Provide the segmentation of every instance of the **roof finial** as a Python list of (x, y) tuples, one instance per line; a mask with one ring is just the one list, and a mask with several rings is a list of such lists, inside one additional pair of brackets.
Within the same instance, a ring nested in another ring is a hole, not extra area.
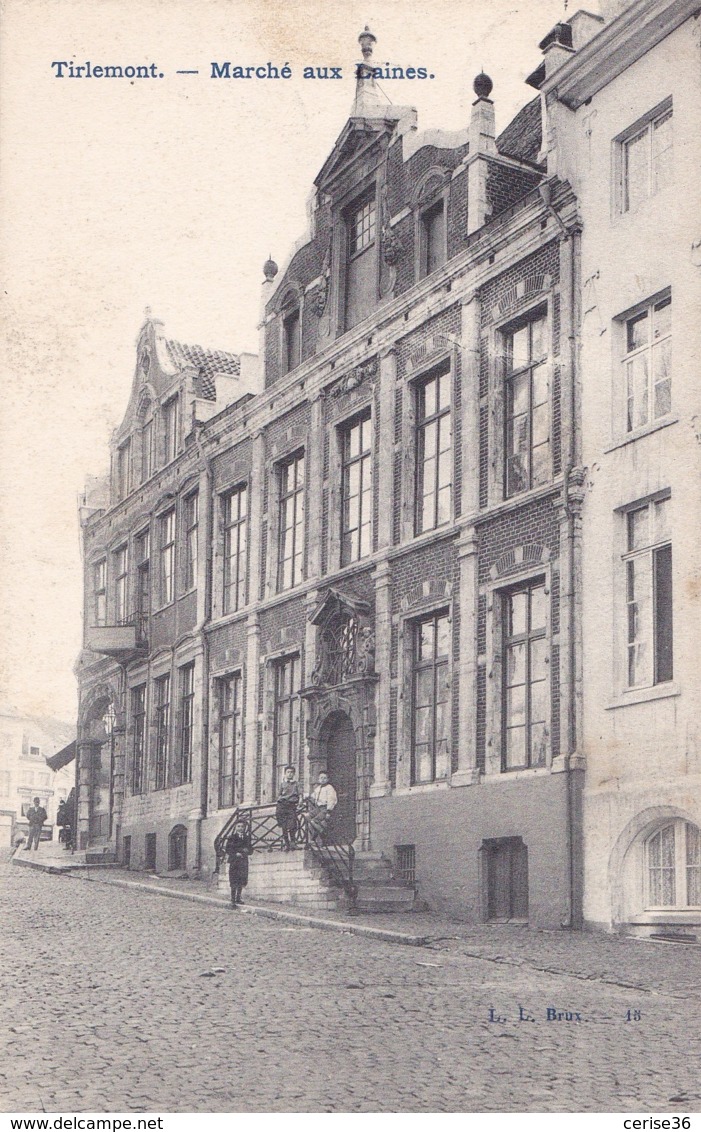
[(493, 84), (491, 78), (482, 70), (475, 78), (473, 84), (473, 89), (478, 99), (488, 100), (493, 88)]
[(269, 254), (268, 259), (263, 266), (264, 275), (266, 282), (272, 282), (278, 273), (278, 266)]
[(149, 321), (152, 317), (152, 312), (151, 307), (147, 305), (144, 311), (144, 321)]
[(367, 24), (357, 39), (360, 44), (363, 56), (365, 62), (369, 62), (373, 52), (373, 46), (377, 41), (375, 36), (370, 30)]

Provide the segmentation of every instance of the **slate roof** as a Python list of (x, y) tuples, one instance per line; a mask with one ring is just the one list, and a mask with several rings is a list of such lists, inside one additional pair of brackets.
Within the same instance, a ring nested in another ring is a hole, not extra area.
[(519, 111), (511, 122), (496, 140), (497, 148), (500, 154), (529, 162), (536, 163), (542, 140), (542, 130), (540, 98), (536, 97)]
[(198, 370), (198, 376), (195, 383), (197, 395), (203, 399), (216, 401), (215, 374), (220, 373), (232, 375), (240, 375), (240, 356), (224, 351), (204, 348), (198, 345), (188, 345), (168, 338), (166, 345), (171, 360), (178, 369), (193, 367)]

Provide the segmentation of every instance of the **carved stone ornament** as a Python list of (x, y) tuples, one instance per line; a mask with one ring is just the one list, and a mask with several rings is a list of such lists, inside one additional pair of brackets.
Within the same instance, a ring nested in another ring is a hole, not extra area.
[(333, 387), (333, 396), (337, 397), (348, 393), (359, 387), (366, 380), (375, 377), (377, 373), (377, 359), (374, 358), (366, 362), (360, 364), (343, 376)]
[(313, 303), (315, 312), (320, 319), (326, 307), (330, 290), (331, 238), (329, 240), (322, 267), (321, 280), (318, 289), (314, 292)]
[(385, 263), (389, 266), (395, 266), (403, 250), (403, 244), (400, 238), (391, 228), (388, 227), (383, 230), (382, 237), (382, 242), (383, 256)]
[(336, 686), (358, 677), (375, 676), (375, 637), (368, 603), (341, 594), (334, 590), (329, 590), (309, 619), (317, 626), (316, 663), (311, 675), (311, 684), (317, 688)]
[(313, 308), (318, 317), (322, 316), (327, 305), (329, 288), (329, 279), (328, 275), (324, 275), (319, 285), (314, 294), (313, 303)]

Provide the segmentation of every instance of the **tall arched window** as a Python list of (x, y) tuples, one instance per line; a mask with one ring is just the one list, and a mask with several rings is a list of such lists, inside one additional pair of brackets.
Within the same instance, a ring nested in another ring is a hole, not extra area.
[(681, 909), (701, 906), (701, 831), (695, 826), (678, 818), (656, 830), (646, 841), (645, 848), (646, 883), (646, 904), (649, 909), (662, 908)]

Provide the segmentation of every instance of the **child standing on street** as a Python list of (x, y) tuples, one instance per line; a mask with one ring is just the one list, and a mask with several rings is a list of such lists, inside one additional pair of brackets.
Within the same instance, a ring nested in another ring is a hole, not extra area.
[(235, 833), (227, 840), (226, 850), (229, 863), (229, 880), (231, 892), (231, 904), (233, 909), (243, 903), (242, 896), (242, 891), (248, 882), (249, 865), (248, 858), (251, 852), (250, 841), (246, 835)]

